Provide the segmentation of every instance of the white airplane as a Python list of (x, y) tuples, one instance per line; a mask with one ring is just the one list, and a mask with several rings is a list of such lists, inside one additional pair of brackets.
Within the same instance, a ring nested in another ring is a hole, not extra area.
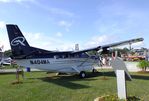
[(63, 52), (50, 51), (33, 47), (29, 45), (27, 41), (20, 30), (17, 25), (9, 24), (6, 25), (10, 43), (12, 54), (13, 59), (15, 59), (16, 63), (20, 66), (35, 68), (43, 70), (45, 70), (53, 72), (72, 73), (78, 73), (82, 79), (83, 78), (86, 77), (86, 72), (84, 71), (93, 70), (94, 68), (94, 66), (92, 66), (96, 63), (99, 63), (95, 57), (91, 56), (88, 55), (87, 52), (92, 51), (97, 51), (102, 50), (103, 53), (108, 51), (108, 48), (117, 46), (122, 45), (131, 44), (137, 42), (143, 41), (143, 38), (141, 38), (133, 39), (116, 43), (105, 45), (83, 50), (75, 51), (61, 51)]
[(1, 47), (0, 50), (0, 66), (7, 65), (11, 65), (11, 63), (12, 59), (9, 57), (4, 57), (4, 51), (3, 53)]
[(2, 58), (1, 63), (0, 61), (1, 65), (11, 65), (12, 58), (11, 60), (10, 56), (9, 58)]

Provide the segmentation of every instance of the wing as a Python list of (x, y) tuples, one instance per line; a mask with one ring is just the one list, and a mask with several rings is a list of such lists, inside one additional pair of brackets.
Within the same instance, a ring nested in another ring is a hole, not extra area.
[(95, 50), (96, 51), (100, 50), (101, 49), (106, 49), (112, 47), (120, 46), (123, 45), (132, 44), (138, 42), (140, 42), (144, 40), (143, 38), (135, 38), (137, 39), (133, 39), (119, 42), (105, 45), (99, 46), (92, 48), (82, 50), (71, 52), (74, 53), (81, 53)]
[(143, 38), (135, 38), (137, 39), (133, 39), (119, 42), (111, 44), (101, 46), (103, 47), (101, 48), (107, 48), (119, 46), (123, 45), (132, 44), (138, 42), (140, 42), (144, 40)]

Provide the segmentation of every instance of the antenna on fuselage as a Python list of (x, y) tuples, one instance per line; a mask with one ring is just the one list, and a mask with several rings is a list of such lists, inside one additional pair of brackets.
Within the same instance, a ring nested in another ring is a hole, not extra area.
[(75, 44), (75, 51), (79, 51), (79, 44)]

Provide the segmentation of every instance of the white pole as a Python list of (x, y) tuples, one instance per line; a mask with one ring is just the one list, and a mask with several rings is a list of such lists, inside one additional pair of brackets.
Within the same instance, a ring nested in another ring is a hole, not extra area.
[(115, 54), (115, 58), (118, 57), (118, 51), (116, 49)]
[(117, 82), (118, 98), (121, 99), (126, 99), (127, 94), (126, 93), (126, 84), (125, 75), (125, 71), (123, 70), (116, 70)]

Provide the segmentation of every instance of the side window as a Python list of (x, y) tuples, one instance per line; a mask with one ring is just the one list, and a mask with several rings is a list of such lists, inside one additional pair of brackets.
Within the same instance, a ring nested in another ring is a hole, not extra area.
[(56, 55), (55, 54), (54, 59), (58, 59), (59, 57), (60, 56)]
[(66, 58), (66, 56), (64, 55), (62, 55), (62, 59)]
[(78, 58), (79, 58), (79, 54), (77, 54), (73, 57)]

